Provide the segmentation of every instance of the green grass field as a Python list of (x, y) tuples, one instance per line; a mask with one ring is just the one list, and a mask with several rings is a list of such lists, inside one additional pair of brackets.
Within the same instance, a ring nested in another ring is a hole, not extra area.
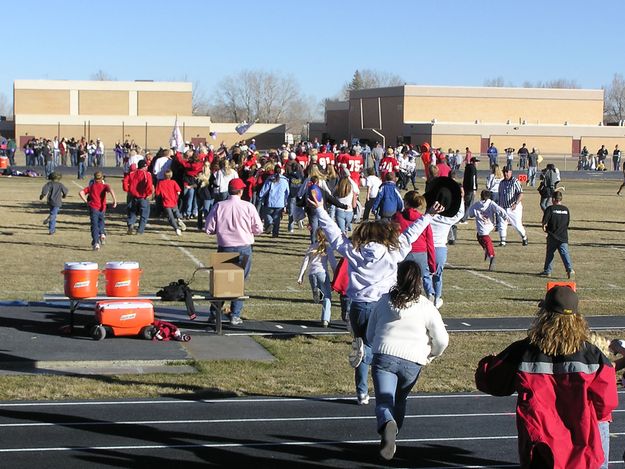
[[(152, 219), (144, 236), (126, 236), (124, 193), (119, 178), (108, 179), (122, 204), (107, 215), (108, 241), (100, 252), (91, 251), (88, 212), (78, 196), (78, 181), (68, 176), (61, 181), (71, 190), (58, 218), (57, 234), (50, 236), (42, 222), (47, 215), (47, 207), (37, 199), (44, 182), (42, 178), (0, 177), (0, 237), (3, 249), (0, 299), (40, 300), (45, 292), (63, 292), (63, 263), (69, 261), (96, 261), (103, 267), (106, 261), (125, 260), (138, 261), (144, 271), (141, 283), (141, 293), (153, 293), (171, 281), (190, 277), (198, 262), (207, 264), (209, 253), (216, 249), (215, 238), (195, 230), (193, 225), (179, 238), (164, 221)], [(235, 363), (241, 373), (231, 374), (233, 363), (198, 363), (199, 374), (177, 376), (146, 375), (113, 379), (42, 377), (0, 377), (0, 398), (91, 397), (200, 393), (204, 391), (278, 395), (352, 393), (353, 377), (346, 362), (348, 338), (331, 338), (257, 339), (279, 359), (274, 364)], [(524, 221), (530, 241), (529, 247), (522, 247), (517, 233), (510, 226), (506, 248), (497, 248), (497, 271), (489, 272), (481, 249), (475, 239), (475, 223), (458, 226), (458, 242), (449, 251), (441, 313), (446, 317), (495, 317), (533, 314), (545, 291), (545, 280), (536, 275), (543, 267), (545, 240), (540, 225), (539, 195), (533, 188), (527, 188), (524, 201)], [(571, 210), (570, 249), (577, 274), (576, 278), (582, 311), (587, 315), (622, 314), (625, 310), (624, 282), (625, 232), (625, 199), (615, 196), (617, 181), (564, 181), (566, 190), (564, 202)], [(304, 229), (288, 235), (285, 223), (279, 240), (264, 235), (258, 237), (254, 251), (252, 273), (245, 290), (252, 298), (245, 304), (243, 317), (258, 319), (319, 319), (319, 306), (312, 304), (310, 289), (306, 281), (301, 287), (296, 280), (308, 239)], [(497, 351), (518, 335), (485, 335), (455, 334), (444, 357), (428, 368), (419, 384), (420, 390), (443, 391), (471, 390), (473, 367), (483, 354)], [(565, 270), (557, 257), (552, 280), (566, 280)], [(206, 288), (206, 277), (198, 276), (194, 288)], [(339, 309), (336, 301), (333, 306), (333, 318), (339, 319)], [(105, 291), (102, 279), (99, 291)]]

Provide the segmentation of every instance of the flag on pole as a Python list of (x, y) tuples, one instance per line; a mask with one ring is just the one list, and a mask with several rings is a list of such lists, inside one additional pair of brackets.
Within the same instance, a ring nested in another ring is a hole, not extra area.
[(248, 123), (245, 121), (241, 122), (243, 123), (238, 124), (235, 128), (236, 132), (240, 135), (242, 135), (253, 125), (253, 121), (252, 123)]
[(176, 120), (172, 132), (170, 140), (170, 148), (174, 148), (180, 152), (184, 152), (184, 148), (185, 146), (182, 134), (179, 127), (177, 118), (176, 116)]

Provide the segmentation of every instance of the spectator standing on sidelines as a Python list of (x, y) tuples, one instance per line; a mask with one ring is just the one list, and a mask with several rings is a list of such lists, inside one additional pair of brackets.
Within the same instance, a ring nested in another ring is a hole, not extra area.
[(613, 169), (614, 171), (618, 171), (620, 170), (621, 152), (617, 144), (614, 149), (613, 152)]
[(104, 174), (100, 171), (95, 171), (93, 183), (81, 190), (79, 194), (82, 200), (88, 204), (90, 216), (91, 233), (92, 241), (91, 245), (94, 251), (98, 251), (102, 245), (106, 242), (105, 217), (106, 207), (107, 206), (106, 195), (110, 194), (113, 201), (113, 209), (117, 206), (116, 197), (111, 187), (104, 182)]
[(503, 172), (504, 178), (499, 185), (499, 206), (506, 210), (507, 219), (502, 220), (500, 232), (500, 242), (499, 246), (506, 246), (507, 232), (507, 226), (509, 222), (517, 231), (521, 237), (523, 246), (528, 246), (528, 240), (525, 229), (522, 222), (523, 207), (521, 202), (523, 198), (523, 192), (522, 187), (518, 180), (512, 176), (512, 169), (504, 168)]
[[(229, 197), (225, 200), (214, 205), (207, 218), (205, 228), (206, 234), (216, 234), (217, 240), (218, 252), (230, 252), (239, 254), (238, 263), (244, 270), (244, 278), (246, 281), (251, 270), (252, 260), (252, 247), (255, 235), (263, 234), (263, 224), (254, 205), (249, 202), (241, 200), (241, 196), (246, 186), (244, 181), (239, 178), (234, 178), (228, 184)], [(243, 322), (241, 318), (243, 302), (239, 300), (231, 301), (230, 325), (239, 325)], [(211, 308), (210, 320), (215, 318), (215, 310)]]
[(523, 143), (521, 148), (517, 152), (519, 156), (519, 169), (523, 169), (522, 170), (526, 169), (527, 164), (527, 160), (529, 153), (529, 151), (526, 146), (526, 143)]
[(493, 166), (498, 163), (498, 151), (496, 147), (495, 148), (494, 143), (490, 143), (488, 150), (487, 148), (487, 153), (489, 160), (489, 168), (493, 169), (492, 168)]
[(536, 179), (538, 166), (538, 161), (539, 157), (538, 153), (535, 148), (533, 148), (527, 159), (528, 168), (527, 173), (527, 177), (528, 177), (526, 185), (534, 187)]
[(568, 208), (561, 203), (563, 198), (561, 190), (557, 190), (553, 192), (552, 201), (552, 205), (546, 208), (543, 215), (542, 224), (543, 231), (547, 234), (545, 261), (543, 271), (538, 275), (549, 277), (552, 273), (555, 250), (559, 252), (569, 279), (573, 278), (575, 274), (568, 247), (568, 229), (570, 221), (570, 212)]

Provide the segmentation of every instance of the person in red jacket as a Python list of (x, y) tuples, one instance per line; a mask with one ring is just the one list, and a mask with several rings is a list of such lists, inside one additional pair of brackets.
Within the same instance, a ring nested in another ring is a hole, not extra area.
[(130, 199), (128, 206), (127, 215), (128, 235), (135, 234), (133, 227), (136, 222), (137, 214), (139, 217), (139, 225), (136, 234), (143, 234), (149, 217), (150, 207), (150, 203), (149, 199), (154, 191), (153, 183), (151, 175), (147, 170), (147, 164), (145, 160), (140, 160), (137, 164), (137, 170), (130, 173), (127, 180), (128, 192)]
[(94, 175), (93, 183), (81, 190), (79, 195), (82, 200), (87, 203), (89, 208), (92, 242), (91, 244), (94, 251), (98, 251), (103, 243), (106, 241), (105, 221), (105, 215), (107, 203), (106, 200), (106, 194), (110, 194), (113, 201), (113, 208), (117, 207), (117, 202), (114, 192), (110, 186), (104, 182), (104, 174), (100, 171), (96, 171)]
[(184, 218), (188, 219), (197, 217), (198, 211), (195, 193), (197, 186), (196, 176), (203, 170), (203, 160), (199, 159), (192, 150), (188, 150), (184, 156), (179, 152), (176, 152), (174, 158), (177, 163), (184, 169), (183, 182), (183, 196), (184, 200), (183, 213)]
[[(421, 271), (423, 282), (423, 292), (431, 301), (434, 297), (434, 289), (431, 274), (436, 271), (436, 254), (433, 239), (432, 230), (429, 225), (424, 231), (412, 244), (412, 249), (405, 259), (413, 261), (419, 265)], [(416, 220), (421, 217), (426, 206), (425, 198), (416, 191), (408, 191), (403, 198), (405, 206), (404, 210), (395, 214), (393, 221), (399, 225), (401, 233), (403, 232)]]
[(516, 409), (520, 463), (522, 468), (586, 469), (606, 467), (609, 450), (605, 452), (602, 443), (609, 441), (609, 431), (606, 432), (606, 423), (611, 420), (611, 413), (618, 405), (615, 370), (608, 358), (594, 345), (589, 342), (590, 332), (586, 321), (578, 310), (578, 295), (569, 286), (555, 286), (548, 291), (526, 338), (513, 343), (497, 356), (490, 355), (480, 360), (475, 376), (476, 385), (479, 390), (495, 396), (510, 395), (516, 391), (518, 395)]
[(181, 193), (181, 190), (177, 182), (172, 179), (174, 173), (170, 170), (167, 170), (164, 174), (166, 178), (159, 182), (156, 188), (156, 195), (161, 197), (163, 208), (168, 218), (170, 225), (174, 228), (176, 235), (180, 236), (185, 229), (186, 231), (186, 226), (181, 219), (181, 215), (178, 209), (178, 200)]
[(426, 181), (428, 179), (429, 175), (429, 168), (432, 161), (430, 149), (430, 144), (426, 142), (425, 141), (422, 145), (421, 150), (421, 157), (424, 167)]

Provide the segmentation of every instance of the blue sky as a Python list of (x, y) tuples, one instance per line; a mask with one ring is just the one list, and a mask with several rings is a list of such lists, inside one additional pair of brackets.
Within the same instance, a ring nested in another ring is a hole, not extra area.
[(258, 69), (294, 76), (304, 94), (319, 99), (335, 96), (356, 69), (371, 69), (395, 73), (411, 84), (483, 86), (485, 80), (502, 76), (506, 83), (519, 84), (563, 78), (574, 80), (584, 88), (599, 88), (610, 83), (615, 72), (625, 74), (625, 34), (621, 21), (625, 16), (625, 1), (541, 0), (427, 1), (391, 0), (232, 1), (151, 0), (60, 1), (56, 2), (22, 0), (3, 3), (3, 65), (0, 69), (0, 92), (12, 99), (12, 84), (15, 79), (87, 79), (100, 69), (120, 80), (150, 79), (157, 80), (186, 80), (198, 83), (208, 97), (221, 80), (244, 69)]

